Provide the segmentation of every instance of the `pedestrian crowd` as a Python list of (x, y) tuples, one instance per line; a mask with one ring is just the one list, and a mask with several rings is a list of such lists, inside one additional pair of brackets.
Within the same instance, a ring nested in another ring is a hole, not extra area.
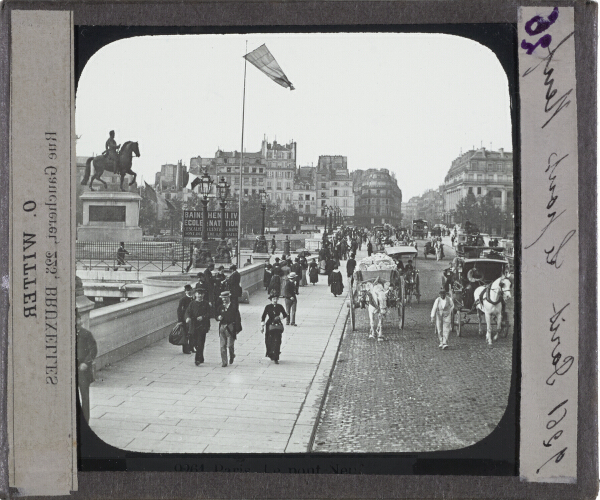
[(203, 272), (198, 274), (199, 280), (193, 288), (190, 284), (185, 285), (185, 295), (179, 302), (177, 311), (178, 323), (184, 330), (184, 336), (182, 348), (184, 354), (190, 354), (195, 353), (195, 363), (197, 367), (204, 362), (204, 348), (207, 334), (211, 326), (211, 319), (218, 321), (218, 332), (220, 340), (220, 350), (222, 366), (226, 367), (234, 362), (235, 356), (235, 341), (238, 335), (242, 330), (241, 317), (239, 311), (239, 300), (242, 294), (242, 289), (240, 285), (240, 275), (235, 264), (230, 267), (231, 274), (227, 277), (224, 266), (220, 266), (214, 274), (214, 264), (210, 264)]

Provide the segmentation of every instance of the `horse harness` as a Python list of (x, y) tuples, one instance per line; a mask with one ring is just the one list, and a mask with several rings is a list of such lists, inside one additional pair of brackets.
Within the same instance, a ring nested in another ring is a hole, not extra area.
[(504, 287), (501, 280), (499, 286), (499, 295), (498, 300), (492, 301), (490, 293), (491, 291), (492, 283), (488, 284), (485, 288), (480, 294), (478, 299), (474, 303), (474, 308), (478, 302), (483, 305), (484, 296), (485, 294), (485, 300), (492, 305), (496, 305), (500, 303), (504, 304)]

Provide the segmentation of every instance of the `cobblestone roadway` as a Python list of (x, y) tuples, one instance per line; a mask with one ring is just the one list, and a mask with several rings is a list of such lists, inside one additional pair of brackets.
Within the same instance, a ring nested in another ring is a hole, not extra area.
[(393, 311), (384, 324), (385, 343), (368, 338), (369, 319), (366, 310), (357, 310), (357, 327), (354, 333), (348, 321), (312, 449), (318, 452), (412, 452), (457, 449), (473, 444), (486, 436), (496, 427), (506, 408), (510, 385), (512, 358), (512, 328), (507, 338), (501, 338), (490, 348), (477, 333), (477, 323), (465, 326), (461, 339), (451, 333), (448, 350), (440, 351), (434, 328), (429, 321), (431, 307), (441, 285), (441, 271), (448, 266), (449, 259), (439, 262), (431, 258), (424, 260), (420, 253), (417, 265), (420, 271), (422, 300), (406, 310), (407, 325), (402, 332), (397, 329), (397, 314)]

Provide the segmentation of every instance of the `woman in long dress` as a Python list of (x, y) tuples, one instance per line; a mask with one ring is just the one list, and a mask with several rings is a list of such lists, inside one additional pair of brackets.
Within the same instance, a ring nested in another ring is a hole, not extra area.
[(281, 279), (279, 275), (274, 272), (271, 278), (271, 280), (267, 289), (269, 296), (273, 294), (279, 295), (281, 287)]
[(315, 285), (316, 284), (318, 283), (319, 279), (319, 270), (315, 260), (313, 258), (309, 266), (309, 272), (308, 272), (311, 284)]
[(271, 303), (266, 306), (261, 318), (261, 332), (265, 333), (266, 356), (275, 362), (275, 364), (279, 364), (280, 351), (283, 331), (283, 323), (282, 318), (287, 318), (287, 314), (283, 306), (278, 303), (278, 294), (274, 293), (269, 296)]
[(343, 282), (343, 278), (338, 265), (336, 265), (331, 274), (331, 291), (333, 295), (337, 297), (337, 296), (342, 294), (344, 287)]

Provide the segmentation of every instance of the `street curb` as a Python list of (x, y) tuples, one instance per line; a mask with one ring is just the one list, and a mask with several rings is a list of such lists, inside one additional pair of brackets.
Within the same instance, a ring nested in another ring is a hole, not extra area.
[(347, 296), (342, 304), (335, 323), (333, 327), (326, 347), (321, 357), (309, 389), (285, 449), (284, 453), (303, 453), (310, 452), (314, 439), (319, 419), (336, 362), (339, 349), (349, 314), (348, 300)]

